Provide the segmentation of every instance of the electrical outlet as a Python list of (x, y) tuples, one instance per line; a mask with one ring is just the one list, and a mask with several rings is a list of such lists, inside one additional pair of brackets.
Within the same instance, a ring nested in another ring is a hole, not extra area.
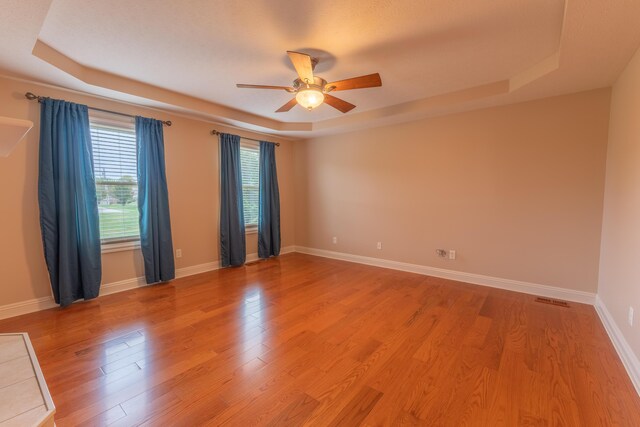
[(454, 250), (449, 250), (449, 259), (451, 260), (455, 260), (456, 258), (456, 251)]
[(336, 236), (335, 235), (332, 239), (332, 243), (335, 244), (337, 244), (338, 240)]
[(630, 326), (633, 326), (634, 308), (630, 306), (629, 308), (628, 315), (628, 322)]
[(176, 249), (176, 258), (181, 258), (182, 256), (182, 250), (180, 249)]
[(382, 249), (382, 245), (381, 242), (377, 242), (377, 249), (380, 250)]

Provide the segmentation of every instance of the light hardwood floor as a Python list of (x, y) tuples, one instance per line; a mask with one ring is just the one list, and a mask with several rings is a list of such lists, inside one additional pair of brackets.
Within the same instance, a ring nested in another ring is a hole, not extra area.
[(0, 321), (0, 332), (29, 332), (57, 408), (56, 425), (161, 425), (165, 426), (232, 425), (304, 425), (563, 426), (640, 426), (640, 402), (592, 306), (573, 304), (568, 308), (536, 303), (533, 296), (294, 253), (239, 268), (215, 271), (164, 284), (102, 297), (96, 300)]

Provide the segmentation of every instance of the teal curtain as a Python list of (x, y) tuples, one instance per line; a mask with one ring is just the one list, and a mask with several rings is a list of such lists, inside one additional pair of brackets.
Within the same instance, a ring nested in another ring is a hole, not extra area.
[(237, 266), (244, 264), (246, 257), (246, 248), (243, 203), (240, 152), (240, 136), (222, 133), (220, 137), (220, 226), (221, 261), (222, 267)]
[(175, 278), (175, 271), (166, 174), (165, 166), (163, 130), (163, 123), (158, 120), (140, 117), (135, 117), (137, 146), (138, 180), (138, 199), (140, 234), (141, 248), (144, 260), (145, 277), (147, 283), (165, 282)]
[(280, 204), (276, 165), (275, 154), (275, 144), (268, 142), (260, 141), (259, 168), (259, 208), (258, 231), (258, 254), (260, 258), (266, 258), (279, 255), (281, 246), (280, 223)]
[(45, 257), (55, 301), (62, 306), (66, 306), (79, 299), (90, 299), (98, 296), (101, 282), (101, 254), (98, 209), (93, 164), (93, 158), (87, 106), (47, 98), (41, 101), (41, 119), (40, 128), (38, 194), (41, 230)]

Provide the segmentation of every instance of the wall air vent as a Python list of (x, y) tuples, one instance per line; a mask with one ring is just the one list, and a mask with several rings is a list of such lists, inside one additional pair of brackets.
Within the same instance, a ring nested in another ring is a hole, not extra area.
[(541, 303), (549, 304), (564, 307), (566, 308), (570, 308), (569, 303), (565, 301), (542, 297), (536, 297), (535, 301)]

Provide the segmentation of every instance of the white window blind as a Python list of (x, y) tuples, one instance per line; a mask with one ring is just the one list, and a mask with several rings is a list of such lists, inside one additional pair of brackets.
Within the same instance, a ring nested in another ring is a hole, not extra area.
[(243, 141), (240, 148), (241, 171), (242, 179), (243, 200), (245, 227), (249, 229), (257, 228), (259, 211), (259, 148), (258, 144), (250, 144)]
[(139, 218), (137, 204), (137, 162), (135, 124), (131, 119), (126, 119), (98, 116), (91, 114), (90, 119), (90, 126), (93, 151), (93, 156), (100, 225), (100, 235), (103, 243), (139, 240)]

